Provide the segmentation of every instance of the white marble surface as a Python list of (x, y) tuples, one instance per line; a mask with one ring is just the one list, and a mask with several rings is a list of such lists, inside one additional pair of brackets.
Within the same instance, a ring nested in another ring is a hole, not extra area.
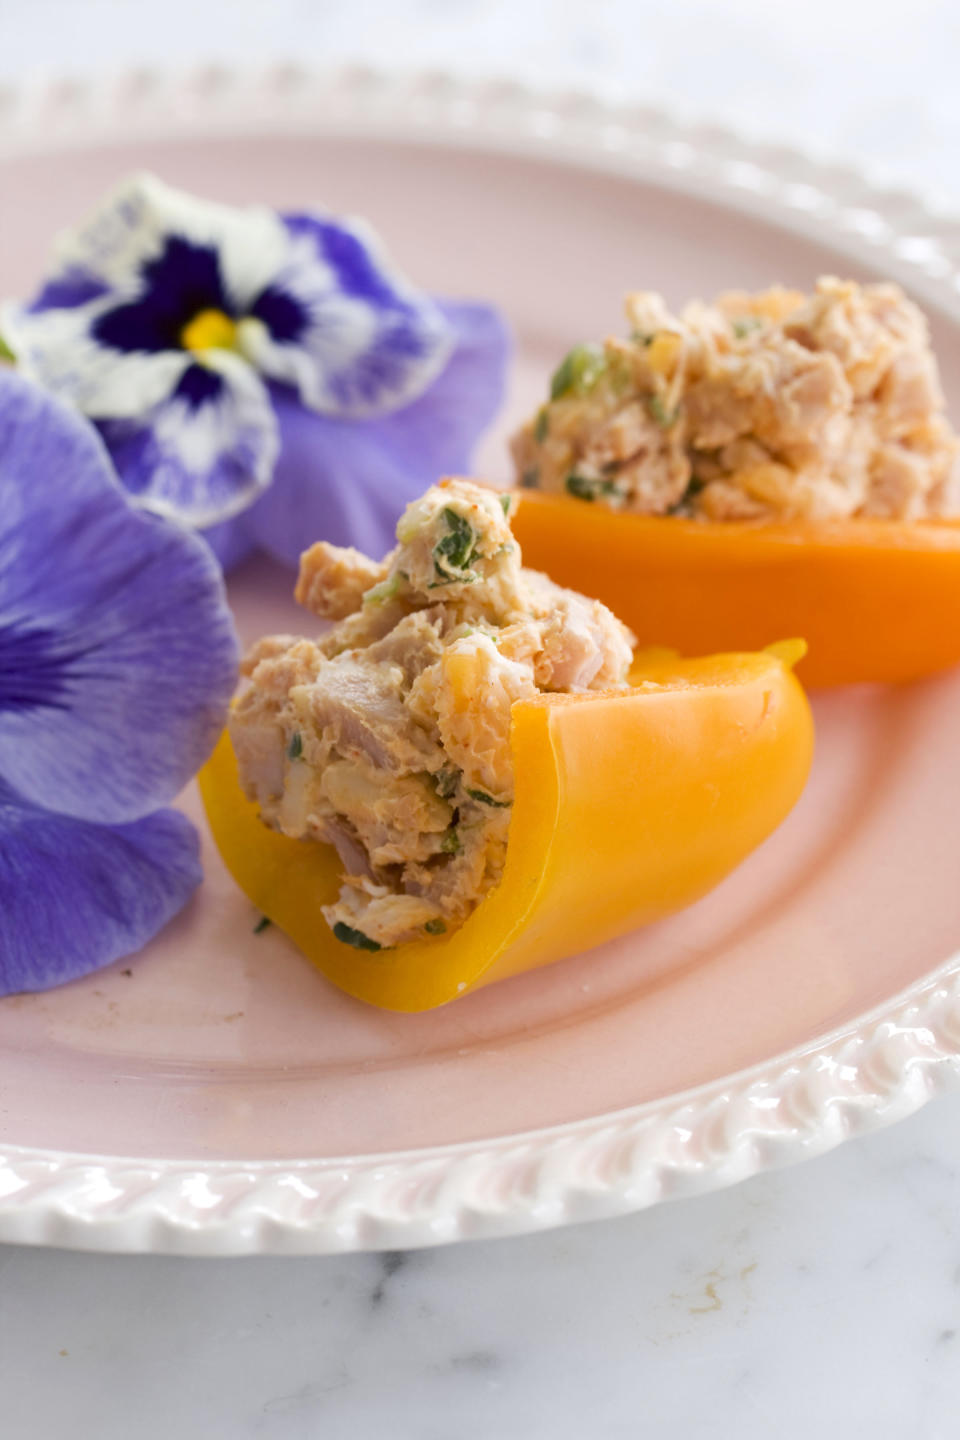
[[(301, 1261), (187, 1261), (89, 1256), (0, 1247), (0, 1435), (6, 1440), (254, 1439), (397, 1440), (635, 1440), (769, 1440), (871, 1436), (873, 1440), (954, 1440), (960, 1392), (960, 1098), (941, 1100), (910, 1121), (800, 1168), (629, 1219), (512, 1241), (406, 1255)], [(328, 62), (356, 58), (391, 64), (459, 66), (472, 73), (509, 71), (540, 84), (595, 86), (847, 153), (960, 201), (960, 92), (955, 81), (960, 15), (954, 0), (804, 3), (602, 0), (573, 5), (554, 0), (216, 0), (0, 0), (0, 85), (23, 75), (215, 58), (253, 63), (295, 53)]]
[(194, 1440), (622, 1440), (859, 1440), (955, 1440), (960, 1389), (960, 1100), (938, 1101), (911, 1121), (794, 1170), (760, 1177), (735, 1189), (624, 1219), (521, 1239), (407, 1254), (303, 1260), (192, 1261), (94, 1256), (0, 1247), (0, 1432), (6, 1440)]

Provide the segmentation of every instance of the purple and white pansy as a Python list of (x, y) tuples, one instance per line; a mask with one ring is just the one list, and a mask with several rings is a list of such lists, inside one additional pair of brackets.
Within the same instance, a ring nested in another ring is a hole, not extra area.
[(185, 904), (201, 879), (196, 834), (185, 816), (165, 808), (205, 760), (222, 726), (236, 676), (236, 640), (218, 568), (205, 545), (182, 528), (131, 506), (117, 482), (105, 450), (90, 423), (10, 369), (0, 366), (0, 994), (41, 989), (78, 977), (142, 947)]
[(509, 347), (506, 327), (489, 305), (430, 298), (399, 274), (365, 225), (310, 213), (288, 214), (202, 202), (145, 175), (122, 184), (88, 221), (62, 238), (48, 278), (30, 303), (7, 303), (0, 317), (0, 355), (9, 353), (16, 368), (0, 365), (0, 994), (42, 989), (79, 977), (141, 948), (184, 906), (201, 879), (196, 833), (184, 815), (167, 807), (204, 762), (220, 732), (236, 679), (236, 640), (213, 550), (225, 569), (260, 548), (293, 565), (306, 544), (320, 537), (380, 554), (391, 546), (397, 513), (436, 476), (468, 470), (475, 443), (501, 405)]
[(4, 307), (0, 330), (20, 370), (95, 421), (127, 492), (143, 507), (204, 531), (225, 567), (260, 547), (293, 564), (306, 542), (321, 537), (378, 553), (390, 546), (396, 517), (407, 501), (441, 473), (468, 469), (474, 444), (501, 404), (509, 342), (498, 312), (481, 304), (437, 301), (417, 290), (395, 269), (366, 225), (310, 213), (280, 214), (265, 208), (234, 208), (190, 197), (147, 175), (123, 183), (87, 222), (61, 239), (53, 271), (32, 302)]

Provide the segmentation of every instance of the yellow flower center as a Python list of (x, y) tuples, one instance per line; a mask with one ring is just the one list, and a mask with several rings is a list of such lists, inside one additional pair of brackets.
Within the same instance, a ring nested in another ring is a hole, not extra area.
[(236, 350), (237, 326), (234, 320), (221, 310), (212, 308), (201, 311), (183, 327), (180, 337), (181, 343), (185, 349), (195, 353), (201, 353), (213, 349)]

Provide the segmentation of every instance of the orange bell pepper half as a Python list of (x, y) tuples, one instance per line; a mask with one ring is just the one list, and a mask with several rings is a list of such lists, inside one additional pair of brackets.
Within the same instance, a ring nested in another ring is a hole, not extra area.
[(863, 518), (815, 522), (702, 522), (684, 518), (625, 514), (566, 496), (518, 490), (519, 503), (511, 523), (527, 566), (547, 572), (556, 582), (603, 600), (637, 635), (641, 643), (666, 644), (684, 653), (760, 648), (782, 635), (803, 634), (810, 651), (797, 670), (809, 688), (859, 682), (897, 683), (913, 680), (960, 663), (960, 521), (902, 522)]
[(545, 695), (513, 705), (511, 735), (516, 789), (505, 867), (500, 881), (456, 931), (373, 953), (351, 948), (334, 939), (321, 910), (336, 898), (342, 869), (333, 847), (289, 838), (267, 828), (240, 789), (231, 741), (226, 733), (199, 778), (210, 827), (226, 865), (246, 895), (333, 983), (363, 1001), (400, 1012), (431, 1009), (479, 987), (568, 956), (677, 911), (713, 888), (781, 823), (804, 788), (812, 756), (813, 728), (809, 705), (790, 665), (804, 650), (799, 641), (758, 654), (730, 654), (682, 661), (662, 651), (639, 655), (628, 691)]

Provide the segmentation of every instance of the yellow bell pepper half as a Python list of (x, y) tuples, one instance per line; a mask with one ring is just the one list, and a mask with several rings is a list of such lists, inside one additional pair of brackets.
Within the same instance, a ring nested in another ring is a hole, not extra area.
[(813, 725), (807, 700), (790, 666), (805, 647), (796, 641), (764, 652), (681, 660), (662, 650), (638, 656), (629, 691), (542, 696), (513, 705), (511, 741), (515, 768), (515, 796), (505, 867), (500, 881), (458, 930), (373, 953), (354, 949), (334, 939), (320, 908), (336, 898), (342, 869), (332, 846), (290, 839), (265, 827), (240, 788), (231, 742), (225, 733), (199, 780), (212, 833), (228, 868), (250, 900), (336, 985), (363, 1001), (397, 1011), (428, 1010), (485, 985), (574, 954), (683, 908), (715, 886), (780, 824), (804, 788), (812, 757)]
[(805, 686), (815, 687), (862, 682), (900, 683), (913, 680), (960, 663), (960, 522), (867, 519), (782, 522), (703, 522), (687, 518), (624, 514), (567, 496), (519, 490), (512, 525), (527, 565), (546, 572), (557, 582), (602, 600), (646, 643), (668, 644), (685, 653), (758, 648), (783, 635), (803, 634), (811, 649), (797, 671)]

